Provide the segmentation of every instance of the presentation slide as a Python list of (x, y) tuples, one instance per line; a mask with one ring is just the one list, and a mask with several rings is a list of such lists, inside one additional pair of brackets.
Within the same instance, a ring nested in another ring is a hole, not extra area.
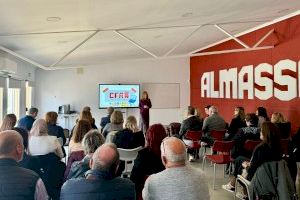
[(119, 84), (121, 85), (113, 84), (99, 84), (99, 108), (115, 107), (116, 108), (135, 108), (139, 106), (140, 86), (135, 84), (135, 85), (129, 85)]

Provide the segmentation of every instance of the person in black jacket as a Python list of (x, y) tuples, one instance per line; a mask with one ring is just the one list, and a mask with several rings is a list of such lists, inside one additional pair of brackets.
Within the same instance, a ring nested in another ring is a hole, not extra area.
[(246, 127), (245, 116), (245, 112), (243, 107), (237, 106), (239, 107), (235, 107), (234, 112), (234, 118), (232, 119), (230, 124), (228, 128), (228, 133), (229, 135), (224, 139), (228, 140), (231, 140), (234, 136), (238, 132), (240, 128)]
[(179, 138), (182, 139), (187, 131), (191, 130), (196, 131), (200, 131), (202, 128), (202, 121), (199, 120), (199, 117), (195, 116), (195, 109), (191, 106), (189, 106), (188, 109), (187, 118), (182, 122), (181, 127), (179, 133)]

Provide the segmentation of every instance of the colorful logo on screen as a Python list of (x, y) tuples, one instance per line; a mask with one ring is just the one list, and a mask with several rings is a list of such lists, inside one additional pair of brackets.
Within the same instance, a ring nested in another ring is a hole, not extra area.
[(109, 103), (110, 106), (117, 107), (127, 107), (131, 106), (136, 102), (137, 98), (136, 92), (137, 92), (134, 88), (130, 88), (132, 89), (126, 91), (122, 90), (109, 90), (109, 88), (105, 88), (103, 91), (103, 92), (105, 95), (105, 101)]

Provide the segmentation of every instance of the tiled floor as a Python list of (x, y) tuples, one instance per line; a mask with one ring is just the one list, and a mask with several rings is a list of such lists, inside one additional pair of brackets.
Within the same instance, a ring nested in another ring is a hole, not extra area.
[[(210, 164), (208, 162), (205, 167), (204, 172), (208, 181), (210, 192), (211, 200), (233, 200), (234, 198), (233, 193), (227, 192), (221, 188), (222, 183), (223, 184), (226, 184), (229, 180), (228, 176), (227, 175), (225, 179), (223, 173), (223, 166), (217, 166), (216, 177), (215, 189), (214, 191), (212, 187), (213, 175), (213, 166), (210, 166)], [(201, 159), (194, 162), (189, 163), (194, 167), (202, 169), (202, 159)]]

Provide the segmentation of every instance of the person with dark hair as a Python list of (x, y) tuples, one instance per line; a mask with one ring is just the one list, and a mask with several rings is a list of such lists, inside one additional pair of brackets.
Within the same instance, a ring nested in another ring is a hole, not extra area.
[(250, 181), (254, 175), (258, 167), (260, 167), (264, 162), (278, 161), (282, 159), (282, 152), (280, 142), (280, 135), (279, 130), (276, 125), (270, 122), (264, 122), (261, 127), (260, 138), (262, 141), (254, 150), (252, 156), (250, 160), (242, 156), (238, 157), (234, 162), (235, 165), (234, 176), (228, 184), (222, 186), (223, 189), (233, 192), (234, 191), (236, 178), (238, 174), (242, 174), (242, 170), (245, 169), (247, 170), (247, 176), (244, 177)]
[(105, 127), (106, 125), (107, 124), (111, 122), (110, 119), (111, 115), (114, 111), (114, 108), (112, 107), (108, 107), (107, 110), (107, 116), (101, 118), (100, 127), (101, 125), (101, 134), (103, 129)]
[(66, 138), (64, 134), (63, 128), (62, 127), (57, 125), (57, 119), (58, 115), (57, 113), (52, 111), (53, 112), (47, 112), (45, 116), (45, 120), (47, 124), (48, 132), (49, 135), (55, 136), (61, 140), (62, 144), (62, 147), (66, 142)]
[(26, 130), (29, 131), (31, 130), (33, 123), (34, 122), (36, 117), (37, 117), (38, 111), (38, 109), (34, 107), (33, 107), (29, 109), (28, 113), (29, 114), (19, 120), (17, 126)]
[(91, 170), (88, 171), (85, 178), (69, 179), (63, 186), (61, 190), (61, 200), (69, 200), (79, 199), (83, 200), (102, 199), (109, 200), (118, 199), (122, 200), (129, 199), (135, 200), (135, 194), (134, 185), (129, 179), (125, 179), (115, 176), (119, 163), (119, 154), (115, 145), (110, 143), (106, 143), (101, 146), (96, 150), (91, 159), (90, 164)]
[(15, 114), (7, 114), (2, 121), (1, 128), (0, 126), (0, 131), (11, 130), (12, 130), (12, 129), (16, 124), (17, 119)]
[(209, 108), (212, 106), (210, 105), (206, 105), (204, 108), (204, 110), (207, 118), (209, 115)]
[(45, 186), (43, 182), (36, 172), (23, 168), (18, 165), (18, 162), (22, 160), (24, 148), (22, 139), (21, 135), (17, 132), (13, 130), (8, 130), (0, 132), (0, 183), (1, 187), (0, 194), (0, 199), (23, 199), (48, 200), (48, 195)]
[(23, 158), (19, 163), (20, 166), (31, 170), (35, 172), (41, 176), (42, 174), (40, 163), (37, 157), (35, 156), (28, 155), (28, 137), (28, 132), (24, 129), (18, 127), (14, 127), (16, 128), (11, 129), (16, 131), (22, 136), (23, 140), (24, 149)]
[(161, 152), (160, 147), (162, 140), (166, 137), (166, 133), (164, 127), (160, 124), (152, 124), (147, 131), (146, 136), (146, 144), (145, 148), (139, 151), (138, 154), (137, 158), (135, 159), (133, 168), (131, 173), (130, 178), (135, 184), (137, 195), (138, 196), (140, 196), (144, 185), (145, 177), (154, 173), (157, 173), (165, 169), (165, 168), (162, 163), (161, 158)]
[(77, 151), (83, 151), (83, 148), (81, 142), (85, 134), (92, 129), (90, 122), (86, 120), (79, 120), (76, 125), (73, 132), (75, 132), (74, 133), (70, 141), (69, 146), (69, 153)]
[(143, 132), (143, 133), (147, 133), (146, 132), (149, 127), (149, 123), (150, 119), (149, 114), (149, 110), (152, 106), (152, 104), (147, 91), (143, 91), (142, 96), (142, 97), (139, 103), (140, 115), (140, 127)]
[(270, 121), (269, 117), (268, 116), (266, 108), (262, 107), (258, 107), (256, 111), (256, 115), (257, 115), (259, 119), (258, 123), (258, 127), (261, 127), (261, 124), (266, 121)]
[(234, 112), (234, 118), (232, 119), (228, 129), (228, 134), (229, 134), (226, 138), (226, 140), (231, 140), (234, 136), (238, 132), (240, 128), (246, 127), (245, 118), (245, 112), (243, 107), (237, 106), (239, 107), (235, 107)]
[(260, 128), (256, 126), (258, 126), (258, 117), (253, 113), (249, 113), (245, 115), (245, 119), (247, 127), (245, 127), (241, 128), (237, 134), (236, 133), (232, 139), (235, 143), (233, 148), (231, 152), (231, 156), (232, 158), (236, 158), (239, 156), (241, 156), (250, 157), (252, 152), (248, 152), (244, 150), (244, 145), (247, 139), (248, 140), (259, 140), (260, 138)]

